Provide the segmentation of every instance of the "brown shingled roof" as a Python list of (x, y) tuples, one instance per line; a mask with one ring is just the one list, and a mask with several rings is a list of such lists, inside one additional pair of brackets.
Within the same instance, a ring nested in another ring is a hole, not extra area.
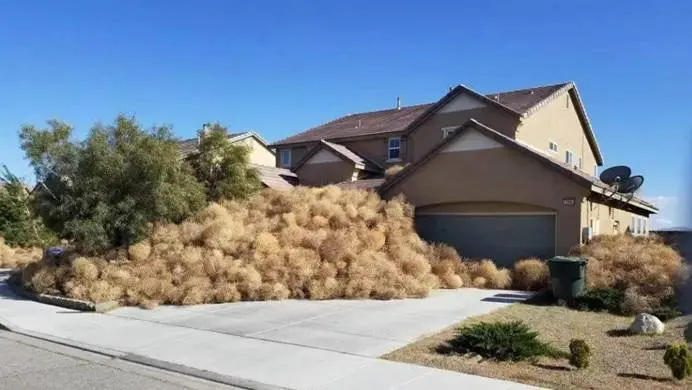
[(297, 185), (298, 180), (296, 174), (287, 169), (256, 164), (250, 164), (252, 168), (255, 168), (258, 172), (260, 180), (265, 187), (276, 189), (289, 189)]
[[(417, 119), (435, 106), (439, 102), (435, 102), (378, 111), (353, 114), (345, 116), (284, 139), (274, 143), (274, 145), (289, 144), (318, 141), (322, 139), (330, 140), (378, 134), (404, 131)], [(559, 84), (483, 95), (477, 95), (482, 98), (486, 97), (509, 111), (519, 114), (524, 113), (570, 83)], [(457, 87), (454, 91), (460, 91), (465, 90), (474, 92), (465, 87)]]

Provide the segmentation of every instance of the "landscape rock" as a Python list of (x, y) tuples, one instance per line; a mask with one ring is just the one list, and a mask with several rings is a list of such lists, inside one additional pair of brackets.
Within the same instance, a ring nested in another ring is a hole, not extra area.
[(636, 316), (629, 329), (633, 334), (661, 334), (665, 331), (665, 326), (658, 318), (653, 315), (645, 313), (641, 313)]

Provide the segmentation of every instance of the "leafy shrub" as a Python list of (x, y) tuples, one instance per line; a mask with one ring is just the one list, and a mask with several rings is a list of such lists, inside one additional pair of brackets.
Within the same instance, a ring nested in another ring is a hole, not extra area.
[(550, 275), (548, 265), (543, 261), (539, 259), (526, 259), (517, 261), (514, 265), (512, 277), (513, 281), (513, 286), (515, 289), (527, 291), (539, 291), (545, 289), (548, 285)]
[[(59, 264), (45, 262), (24, 271), (30, 287), (39, 292), (55, 288), (62, 294), (73, 298), (94, 300), (106, 299), (150, 307), (160, 302), (183, 305), (216, 302), (231, 302), (239, 300), (365, 298), (389, 299), (426, 296), (432, 288), (458, 288), (465, 284), (493, 288), (509, 284), (509, 270), (499, 270), (490, 262), (462, 262), (454, 249), (446, 246), (429, 246), (414, 231), (412, 206), (399, 199), (384, 201), (375, 193), (329, 186), (321, 188), (297, 187), (288, 191), (266, 190), (246, 200), (226, 201), (212, 205), (180, 224), (156, 224), (147, 238), (128, 248), (114, 249), (96, 258), (73, 253)], [(52, 279), (43, 277), (39, 283), (32, 283), (34, 274), (42, 270), (55, 275)]]
[(95, 125), (84, 142), (70, 141), (72, 127), (57, 121), (50, 121), (48, 129), (37, 129), (31, 125), (23, 127), (20, 134), (22, 146), (35, 171), (38, 182), (43, 184), (36, 197), (36, 206), (43, 221), (63, 238), (73, 240), (76, 246), (86, 252), (97, 252), (112, 247), (134, 243), (146, 237), (152, 222), (180, 222), (205, 205), (204, 189), (195, 179), (188, 164), (181, 161), (177, 144), (167, 128), (160, 127), (146, 133), (133, 119), (118, 116), (112, 126)]
[(519, 361), (541, 356), (564, 357), (564, 353), (537, 339), (537, 333), (533, 331), (524, 323), (520, 321), (513, 322), (480, 323), (460, 328), (454, 338), (447, 343), (455, 353), (466, 354), (470, 353), (479, 355), (484, 358), (502, 361)]
[(605, 311), (615, 314), (621, 313), (621, 306), (624, 299), (624, 294), (620, 291), (614, 288), (595, 288), (593, 289), (589, 289), (584, 296), (572, 300), (567, 304), (571, 307), (580, 310), (585, 310), (598, 312)]
[(673, 377), (680, 380), (692, 375), (692, 355), (689, 350), (687, 345), (684, 342), (679, 344), (673, 344), (668, 347), (664, 355), (664, 362), (671, 370)]
[(25, 184), (16, 176), (11, 173), (6, 166), (2, 166), (5, 172), (0, 175), (0, 235), (8, 245), (21, 247), (44, 246), (55, 244), (57, 239), (53, 232), (47, 229), (40, 219), (32, 212), (31, 197)]
[(667, 297), (674, 294), (674, 290), (684, 274), (681, 255), (672, 248), (664, 244), (661, 238), (657, 236), (603, 235), (594, 238), (591, 242), (576, 249), (573, 254), (588, 259), (587, 272), (588, 289), (601, 288), (614, 288), (624, 293), (629, 290), (626, 309), (639, 309), (639, 311), (648, 311), (660, 306), (660, 302)]
[(587, 343), (583, 340), (578, 339), (574, 339), (570, 341), (569, 347), (570, 351), (570, 356), (569, 363), (573, 366), (579, 369), (584, 369), (589, 367), (590, 361), (591, 352), (590, 348)]
[(216, 123), (207, 128), (200, 130), (199, 135), (200, 143), (198, 147), (198, 152), (188, 158), (193, 167), (197, 180), (205, 186), (208, 200), (217, 202), (223, 199), (243, 199), (247, 198), (261, 189), (261, 184), (257, 170), (249, 168), (250, 156), (250, 149), (244, 145), (228, 143), (228, 130)]

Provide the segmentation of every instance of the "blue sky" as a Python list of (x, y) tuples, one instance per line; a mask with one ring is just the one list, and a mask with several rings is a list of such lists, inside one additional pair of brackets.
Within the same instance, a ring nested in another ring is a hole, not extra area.
[(0, 1), (0, 161), (30, 180), (31, 173), (18, 146), (17, 131), (22, 123), (41, 125), (49, 118), (60, 118), (74, 125), (81, 138), (95, 121), (110, 122), (118, 112), (136, 116), (143, 125), (170, 124), (180, 137), (191, 137), (204, 121), (219, 121), (234, 130), (254, 129), (272, 141), (350, 112), (391, 107), (399, 95), (405, 104), (433, 101), (443, 95), (451, 84), (463, 83), (483, 93), (572, 80), (578, 85), (608, 165), (627, 164), (647, 178), (642, 193), (662, 206), (656, 225), (678, 225), (686, 223), (684, 211), (691, 182), (692, 108), (692, 26), (689, 22), (692, 6), (688, 1), (574, 2), (539, 1), (489, 2), (441, 1), (212, 1), (83, 1)]

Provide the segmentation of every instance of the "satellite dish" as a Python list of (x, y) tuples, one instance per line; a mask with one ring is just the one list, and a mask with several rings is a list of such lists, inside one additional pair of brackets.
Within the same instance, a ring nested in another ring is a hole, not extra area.
[(630, 176), (632, 172), (630, 168), (626, 166), (614, 166), (603, 171), (600, 175), (600, 180), (606, 184), (610, 186), (626, 181)]
[(628, 194), (634, 193), (636, 191), (643, 185), (644, 181), (644, 177), (640, 175), (629, 177), (629, 178), (621, 182), (617, 191), (621, 193)]

